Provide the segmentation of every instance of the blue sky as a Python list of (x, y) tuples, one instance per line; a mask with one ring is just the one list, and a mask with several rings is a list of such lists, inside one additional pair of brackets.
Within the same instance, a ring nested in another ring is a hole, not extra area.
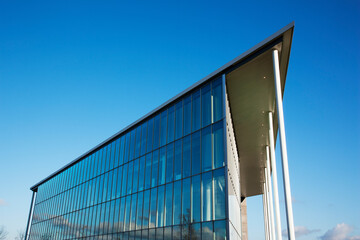
[[(360, 60), (360, 1), (310, 1), (260, 1), (256, 2), (226, 1), (68, 1), (1, 1), (0, 7), (0, 225), (4, 225), (9, 232), (9, 239), (13, 239), (18, 229), (25, 229), (31, 197), (29, 187), (147, 113), (192, 84), (237, 56), (289, 23), (295, 20), (295, 29), (284, 98), (284, 106), (292, 193), (294, 198), (294, 221), (301, 239), (359, 239), (360, 233)], [(263, 222), (261, 197), (248, 198), (249, 239), (263, 239)], [(282, 229), (286, 228), (282, 187), (280, 192), (282, 221)]]

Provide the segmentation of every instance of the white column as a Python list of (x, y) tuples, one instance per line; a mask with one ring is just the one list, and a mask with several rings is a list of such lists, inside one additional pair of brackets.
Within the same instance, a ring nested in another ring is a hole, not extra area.
[(278, 51), (276, 48), (273, 52), (273, 61), (274, 75), (276, 95), (277, 108), (279, 125), (280, 141), (281, 147), (282, 165), (283, 171), (284, 187), (286, 206), (287, 219), (288, 231), (288, 240), (295, 240), (294, 224), (293, 219), (292, 202), (291, 195), (289, 174), (288, 163), (287, 151), (285, 134), (284, 117), (283, 113), (282, 94), (280, 77), (279, 60)]
[(266, 240), (270, 240), (269, 237), (268, 225), (267, 208), (266, 194), (266, 190), (265, 181), (263, 184), (264, 193), (263, 194), (263, 203), (264, 219), (264, 228), (265, 238)]
[(36, 193), (34, 190), (32, 194), (32, 199), (31, 201), (29, 213), (27, 225), (25, 233), (25, 238), (24, 238), (25, 240), (29, 239), (30, 232), (32, 220), (34, 207), (36, 195)]
[(268, 203), (270, 218), (269, 216), (270, 224), (271, 236), (273, 240), (275, 240), (276, 239), (275, 234), (274, 217), (273, 206), (273, 198), (271, 178), (270, 169), (270, 160), (269, 146), (266, 146), (266, 175), (268, 195)]
[(276, 230), (277, 240), (281, 240), (282, 239), (281, 226), (280, 216), (279, 199), (278, 188), (277, 171), (275, 153), (273, 125), (273, 117), (272, 112), (269, 112), (269, 133), (270, 153), (271, 167), (273, 175), (273, 179), (274, 199), (275, 214), (276, 224)]

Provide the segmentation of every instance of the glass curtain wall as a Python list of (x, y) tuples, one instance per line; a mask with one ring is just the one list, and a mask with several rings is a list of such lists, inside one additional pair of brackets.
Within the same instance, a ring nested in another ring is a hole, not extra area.
[(30, 239), (105, 239), (170, 239), (226, 239), (226, 206), (225, 165), (224, 152), (225, 148), (224, 135), (223, 91), (221, 77), (196, 89), (153, 116), (147, 119), (52, 178), (38, 187), (31, 228)]

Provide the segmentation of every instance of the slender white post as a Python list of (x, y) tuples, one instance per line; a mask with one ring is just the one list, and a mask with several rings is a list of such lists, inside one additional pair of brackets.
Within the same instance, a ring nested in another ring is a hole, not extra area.
[(271, 167), (273, 175), (273, 179), (274, 197), (275, 214), (276, 224), (276, 230), (277, 240), (281, 240), (282, 239), (281, 226), (280, 216), (279, 199), (278, 188), (277, 171), (275, 153), (273, 125), (273, 117), (272, 112), (269, 112), (269, 133), (270, 153)]
[(268, 225), (267, 208), (266, 194), (266, 190), (265, 181), (263, 184), (264, 193), (263, 194), (263, 203), (264, 219), (264, 226), (265, 238), (266, 240), (270, 240), (269, 237)]
[(267, 215), (268, 231), (269, 239), (272, 240), (273, 240), (271, 225), (271, 220), (270, 207), (269, 190), (267, 172), (267, 167), (264, 168), (265, 187), (265, 193), (264, 193), (266, 197), (266, 205)]
[(30, 230), (31, 226), (32, 218), (34, 207), (35, 200), (36, 196), (36, 192), (34, 190), (32, 194), (32, 199), (31, 201), (29, 213), (27, 225), (26, 229), (25, 234), (24, 240), (30, 239), (29, 238), (30, 234)]
[(273, 52), (273, 63), (275, 83), (276, 97), (279, 125), (280, 141), (281, 147), (282, 165), (283, 171), (284, 187), (286, 206), (287, 219), (288, 231), (288, 240), (295, 240), (295, 235), (293, 218), (292, 203), (291, 195), (289, 174), (288, 163), (287, 151), (285, 134), (284, 117), (283, 111), (282, 96), (280, 76), (279, 61), (278, 51), (276, 48)]
[(275, 240), (276, 239), (275, 234), (274, 218), (273, 205), (273, 198), (271, 178), (270, 169), (270, 159), (269, 146), (266, 146), (266, 166), (267, 164), (266, 170), (266, 174), (268, 190), (269, 197), (268, 198), (269, 201), (268, 202), (270, 216), (270, 220), (271, 234), (273, 240)]

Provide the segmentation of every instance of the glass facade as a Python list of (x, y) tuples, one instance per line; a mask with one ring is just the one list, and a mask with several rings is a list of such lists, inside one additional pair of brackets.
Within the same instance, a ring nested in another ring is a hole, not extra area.
[(227, 238), (227, 217), (226, 167), (224, 133), (224, 120), (222, 79), (218, 78), (194, 90), (159, 112), (149, 117), (42, 184), (38, 186), (30, 234), (30, 239), (180, 239), (214, 239), (219, 240)]

